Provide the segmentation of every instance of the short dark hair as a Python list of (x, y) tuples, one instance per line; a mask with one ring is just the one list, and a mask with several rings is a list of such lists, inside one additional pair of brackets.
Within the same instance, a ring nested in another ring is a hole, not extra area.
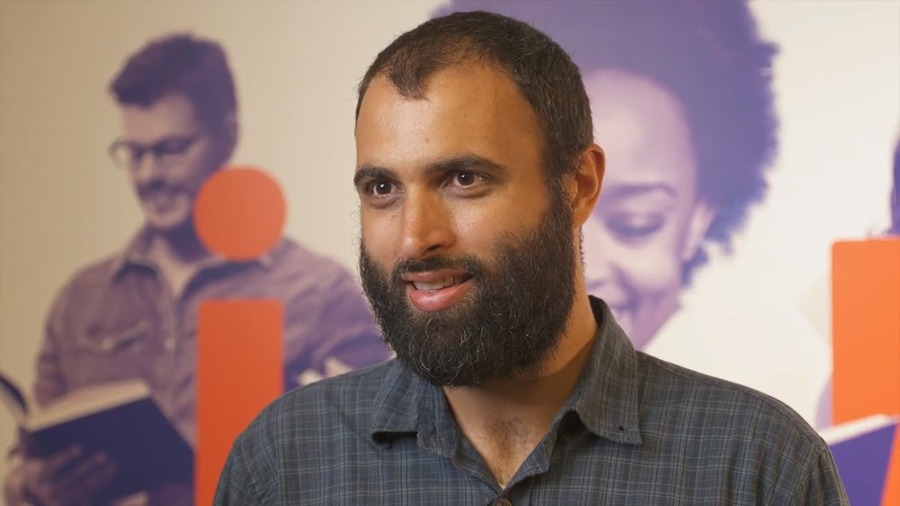
[(190, 99), (194, 106), (197, 118), (211, 126), (220, 126), (229, 114), (236, 113), (237, 105), (234, 82), (225, 52), (219, 44), (211, 40), (200, 38), (184, 33), (166, 35), (151, 41), (129, 57), (110, 84), (110, 90), (120, 104), (147, 107), (166, 95), (173, 93), (182, 93)]
[(377, 56), (360, 83), (356, 113), (357, 119), (364, 95), (372, 80), (379, 75), (385, 75), (403, 97), (421, 98), (426, 80), (441, 70), (470, 62), (493, 65), (510, 77), (533, 109), (544, 137), (543, 156), (547, 179), (556, 189), (564, 175), (576, 169), (575, 162), (580, 151), (594, 141), (589, 101), (578, 69), (563, 49), (547, 36), (526, 23), (493, 13), (483, 12), (465, 12), (432, 19), (401, 35)]
[[(551, 2), (536, 2), (509, 0), (454, 0), (449, 7), (434, 13), (439, 16), (449, 11), (483, 8), (530, 22), (562, 44), (585, 75), (600, 69), (616, 69), (644, 77), (663, 87), (677, 99), (685, 112), (697, 161), (699, 196), (719, 210), (707, 232), (706, 239), (720, 244), (730, 252), (732, 235), (745, 223), (750, 205), (763, 199), (767, 188), (765, 172), (775, 154), (777, 122), (774, 112), (771, 85), (772, 60), (777, 51), (776, 45), (760, 39), (753, 16), (744, 0), (663, 0)], [(686, 267), (685, 274), (706, 260), (703, 248)], [(596, 101), (592, 107), (603, 107), (602, 101)]]

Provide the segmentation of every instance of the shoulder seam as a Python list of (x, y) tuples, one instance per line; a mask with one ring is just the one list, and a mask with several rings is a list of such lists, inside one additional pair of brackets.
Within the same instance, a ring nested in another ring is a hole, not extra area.
[(827, 445), (813, 428), (795, 411), (782, 401), (768, 394), (739, 383), (715, 377), (674, 364), (642, 352), (637, 352), (639, 357), (643, 360), (648, 360), (669, 373), (685, 379), (701, 383), (709, 387), (713, 387), (741, 394), (753, 399), (757, 405), (761, 404), (777, 411), (785, 421), (789, 422), (792, 428), (797, 431), (812, 444), (818, 452), (827, 449)]

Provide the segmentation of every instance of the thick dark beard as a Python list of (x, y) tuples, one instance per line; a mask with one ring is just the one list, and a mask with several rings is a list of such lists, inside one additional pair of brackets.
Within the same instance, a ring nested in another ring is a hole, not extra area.
[[(477, 387), (496, 381), (521, 379), (535, 374), (555, 350), (564, 331), (574, 302), (576, 262), (574, 247), (571, 209), (560, 192), (551, 198), (549, 207), (538, 226), (519, 238), (508, 233), (493, 252), (493, 265), (485, 265), (472, 256), (430, 258), (423, 260), (400, 260), (389, 274), (378, 266), (361, 245), (359, 265), (363, 288), (372, 306), (386, 343), (394, 350), (398, 359), (415, 373), (432, 384), (451, 387)], [(408, 301), (403, 274), (442, 268), (463, 269), (472, 279), (474, 290), (451, 308), (437, 312), (425, 313), (414, 309)]]

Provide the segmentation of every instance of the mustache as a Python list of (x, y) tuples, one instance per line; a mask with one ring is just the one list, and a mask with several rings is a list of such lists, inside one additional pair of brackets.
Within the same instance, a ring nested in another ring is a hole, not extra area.
[(163, 192), (166, 193), (187, 193), (187, 189), (179, 185), (173, 185), (158, 179), (139, 185), (137, 188), (137, 193), (140, 198), (146, 198), (155, 193)]
[(471, 256), (464, 256), (455, 258), (445, 257), (432, 257), (424, 259), (403, 259), (394, 264), (391, 274), (392, 280), (396, 282), (402, 282), (402, 276), (408, 274), (426, 272), (442, 269), (462, 270), (472, 277), (475, 277), (484, 273), (485, 269), (478, 260)]

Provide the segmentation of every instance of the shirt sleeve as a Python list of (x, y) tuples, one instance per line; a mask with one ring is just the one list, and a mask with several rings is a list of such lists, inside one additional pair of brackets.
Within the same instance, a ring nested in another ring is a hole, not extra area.
[[(318, 300), (311, 302), (309, 293), (303, 293), (286, 304), (286, 338), (305, 342), (302, 354), (286, 357), (286, 388), (288, 389), (387, 360), (389, 354), (362, 294), (361, 289), (347, 271), (335, 264), (321, 266), (314, 297)], [(292, 329), (304, 329), (306, 336), (292, 336)], [(314, 315), (305, 308), (316, 307)], [(312, 319), (301, 323), (302, 319)]]
[(64, 316), (71, 290), (69, 285), (57, 295), (45, 320), (43, 339), (37, 356), (35, 374), (34, 397), (41, 406), (45, 406), (50, 402), (66, 393), (68, 389), (61, 366), (62, 358), (61, 353), (62, 347), (60, 339), (64, 339)]
[(849, 501), (830, 451), (826, 447), (821, 450), (801, 481), (799, 482), (791, 504), (810, 506), (850, 506)]
[(322, 317), (324, 325), (334, 327), (332, 333), (333, 338), (329, 351), (329, 356), (339, 360), (344, 364), (354, 369), (385, 361), (388, 357), (388, 352), (359, 286), (346, 271), (341, 270), (335, 278), (334, 283), (326, 292), (326, 303), (324, 304)]
[(255, 459), (253, 453), (248, 450), (250, 446), (246, 440), (248, 436), (245, 431), (235, 442), (227, 459), (219, 478), (213, 501), (213, 506), (248, 506), (261, 505), (271, 503), (260, 491), (260, 485), (255, 481), (256, 477), (273, 475), (273, 470), (263, 468), (258, 454)]

